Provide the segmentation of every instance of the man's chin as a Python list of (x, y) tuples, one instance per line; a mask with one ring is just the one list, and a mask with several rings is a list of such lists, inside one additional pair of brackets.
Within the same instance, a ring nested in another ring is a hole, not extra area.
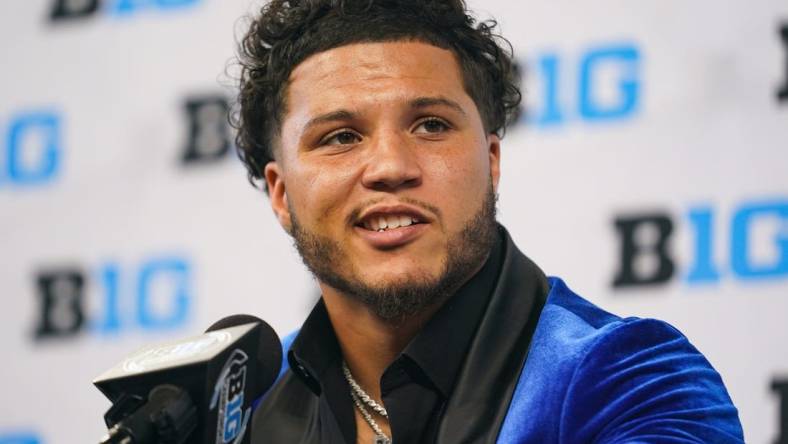
[(419, 312), (444, 300), (452, 289), (445, 288), (440, 273), (433, 275), (422, 273), (400, 274), (388, 272), (382, 275), (373, 274), (364, 278), (355, 277), (346, 279), (334, 277), (333, 286), (342, 294), (365, 305), (381, 319), (391, 321), (398, 321), (414, 315)]
[(445, 264), (443, 263), (437, 265), (429, 264), (414, 264), (414, 260), (404, 260), (405, 264), (396, 264), (394, 260), (385, 264), (381, 264), (374, 266), (365, 266), (360, 269), (356, 267), (357, 273), (350, 279), (365, 287), (385, 289), (386, 288), (406, 288), (413, 285), (424, 286), (429, 286), (437, 283), (440, 279), (442, 274), (445, 270)]
[(381, 295), (377, 297), (392, 297), (396, 298), (404, 295), (418, 293), (426, 293), (434, 291), (437, 287), (439, 283), (439, 279), (425, 279), (421, 275), (418, 279), (382, 279), (371, 281), (357, 281), (354, 286), (357, 290), (356, 293), (363, 292), (370, 294)]

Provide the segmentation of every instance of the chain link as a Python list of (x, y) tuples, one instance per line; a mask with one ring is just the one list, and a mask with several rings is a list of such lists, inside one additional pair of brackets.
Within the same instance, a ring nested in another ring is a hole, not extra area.
[(364, 419), (369, 425), (375, 434), (377, 435), (373, 444), (392, 444), (392, 440), (385, 434), (369, 412), (365, 407), (365, 404), (371, 408), (382, 417), (387, 418), (388, 414), (384, 407), (373, 400), (358, 384), (353, 377), (346, 363), (343, 360), (343, 372), (346, 379), (351, 388), (351, 396), (356, 406)]

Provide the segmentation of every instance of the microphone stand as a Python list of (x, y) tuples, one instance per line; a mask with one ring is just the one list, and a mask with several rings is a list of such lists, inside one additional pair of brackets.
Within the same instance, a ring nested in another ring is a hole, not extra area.
[(184, 444), (197, 426), (197, 410), (188, 393), (177, 386), (165, 384), (154, 387), (149, 393), (147, 402), (138, 396), (123, 396), (105, 413), (105, 420), (109, 428), (107, 435), (103, 437), (99, 444)]

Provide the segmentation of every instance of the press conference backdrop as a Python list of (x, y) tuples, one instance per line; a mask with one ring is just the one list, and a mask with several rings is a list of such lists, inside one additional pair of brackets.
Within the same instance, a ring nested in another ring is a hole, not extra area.
[[(94, 443), (104, 430), (101, 417), (109, 404), (89, 382), (139, 345), (198, 333), (213, 321), (231, 313), (251, 313), (270, 321), (282, 335), (298, 327), (319, 293), (272, 214), (266, 196), (248, 186), (225, 117), (233, 100), (234, 46), (259, 3), (248, 0), (21, 0), (0, 2), (0, 351), (0, 444)], [(720, 371), (739, 410), (748, 443), (788, 442), (788, 81), (788, 4), (783, 0), (653, 0), (649, 1), (471, 0), (481, 18), (497, 17), (523, 71), (527, 110), (504, 140), (499, 214), (520, 247), (549, 274), (563, 276), (574, 290), (617, 314), (662, 318), (680, 328)]]

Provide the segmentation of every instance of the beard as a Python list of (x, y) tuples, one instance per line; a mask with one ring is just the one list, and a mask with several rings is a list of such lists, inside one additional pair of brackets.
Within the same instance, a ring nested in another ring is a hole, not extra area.
[(400, 279), (382, 284), (362, 281), (353, 271), (348, 269), (347, 253), (339, 243), (329, 238), (306, 230), (298, 222), (295, 212), (290, 208), (292, 226), (291, 233), (296, 247), (305, 265), (318, 280), (336, 289), (345, 295), (362, 303), (380, 319), (391, 322), (405, 319), (445, 300), (470, 278), (473, 273), (479, 270), (492, 249), (497, 236), (496, 209), (496, 196), (490, 184), (480, 209), (465, 224), (459, 232), (450, 236), (447, 242), (446, 255), (439, 273), (435, 276), (423, 275), (403, 275)]

